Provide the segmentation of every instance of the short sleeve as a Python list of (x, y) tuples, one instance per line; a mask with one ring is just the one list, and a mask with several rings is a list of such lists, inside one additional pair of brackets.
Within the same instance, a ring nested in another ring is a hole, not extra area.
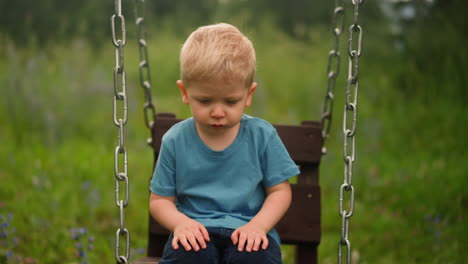
[(300, 172), (297, 166), (291, 158), (289, 154), (281, 140), (276, 131), (275, 130), (268, 141), (264, 152), (261, 158), (261, 164), (265, 187), (271, 187), (299, 174)]
[(155, 170), (153, 176), (151, 180), (150, 187), (151, 192), (161, 196), (165, 196), (167, 197), (172, 196), (176, 196), (176, 184), (175, 165), (174, 150), (169, 146), (171, 145), (163, 140), (160, 151), (159, 156), (156, 163)]

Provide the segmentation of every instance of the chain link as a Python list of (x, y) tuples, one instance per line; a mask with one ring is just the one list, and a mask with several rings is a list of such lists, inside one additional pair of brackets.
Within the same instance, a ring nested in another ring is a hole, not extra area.
[[(130, 233), (125, 227), (125, 208), (128, 204), (129, 196), (128, 163), (127, 152), (125, 148), (125, 141), (124, 130), (127, 120), (128, 104), (126, 90), (126, 81), (124, 65), (124, 47), (126, 43), (125, 18), (122, 14), (122, 9), (121, 0), (115, 0), (115, 13), (111, 18), (112, 41), (115, 47), (115, 65), (113, 74), (114, 78), (113, 116), (113, 122), (118, 128), (118, 145), (115, 149), (114, 156), (114, 171), (116, 190), (116, 204), (119, 209), (120, 221), (120, 226), (117, 230), (116, 235), (116, 240), (115, 257), (118, 263), (128, 263), (130, 252)], [(125, 186), (125, 196), (124, 200), (120, 199), (120, 185), (122, 182)], [(125, 251), (123, 255), (120, 251), (120, 242), (121, 238), (125, 238)], [(116, 29), (116, 20), (120, 21), (120, 37), (117, 36)], [(123, 158), (123, 167), (118, 161)], [(119, 117), (119, 111), (121, 112)]]
[[(321, 124), (322, 122), (322, 136), (324, 140), (322, 150), (322, 154), (326, 154), (325, 140), (328, 138), (330, 131), (332, 120), (333, 106), (334, 96), (334, 92), (336, 80), (339, 74), (340, 65), (341, 61), (341, 55), (339, 51), (339, 40), (344, 28), (344, 13), (343, 0), (335, 0), (335, 7), (332, 18), (332, 32), (335, 37), (333, 49), (329, 53), (328, 57), (327, 74), (327, 88), (322, 111)], [(333, 69), (333, 64), (335, 66)]]
[[(347, 264), (351, 264), (351, 243), (349, 239), (349, 221), (354, 212), (354, 204), (355, 190), (352, 184), (353, 166), (355, 160), (356, 150), (355, 136), (357, 128), (357, 104), (359, 81), (359, 60), (362, 50), (362, 29), (359, 23), (359, 7), (365, 0), (350, 0), (354, 6), (354, 22), (349, 28), (348, 51), (348, 76), (346, 84), (346, 96), (343, 117), (343, 125), (344, 147), (343, 151), (344, 157), (344, 183), (340, 186), (339, 197), (339, 212), (342, 221), (341, 228), (341, 235), (338, 248), (338, 263), (341, 264), (343, 259), (343, 247), (345, 247), (345, 258)], [(345, 201), (349, 201), (349, 208), (344, 206)]]
[[(144, 109), (144, 118), (146, 127), (149, 129), (151, 134), (151, 128), (155, 121), (156, 110), (152, 102), (150, 70), (150, 66), (148, 56), (144, 13), (145, 10), (144, 5), (144, 0), (135, 0), (135, 11), (137, 31), (137, 36), (139, 51), (139, 56), (140, 60), (139, 67), (140, 84), (144, 91), (145, 98)], [(147, 143), (151, 145), (151, 137), (147, 139)]]

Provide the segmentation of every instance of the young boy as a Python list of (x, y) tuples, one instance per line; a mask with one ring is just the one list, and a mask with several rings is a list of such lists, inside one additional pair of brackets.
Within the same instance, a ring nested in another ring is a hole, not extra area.
[(243, 110), (250, 105), (257, 84), (253, 82), (256, 60), (252, 43), (235, 27), (228, 24), (217, 24), (198, 28), (189, 36), (182, 48), (180, 56), (181, 80), (177, 81), (183, 103), (189, 105), (193, 116), (173, 126), (164, 136), (154, 175), (151, 181), (150, 211), (153, 217), (172, 233), (165, 247), (161, 264), (176, 263), (245, 263), (281, 263), (280, 238), (273, 228), (285, 213), (291, 203), (291, 191), (288, 179), (300, 173), (290, 157), (272, 125), (263, 120), (245, 115)]

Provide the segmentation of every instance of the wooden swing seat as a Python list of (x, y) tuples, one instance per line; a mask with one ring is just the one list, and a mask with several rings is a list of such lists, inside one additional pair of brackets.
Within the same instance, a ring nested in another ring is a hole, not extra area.
[[(297, 126), (287, 125), (275, 125), (279, 135), (292, 158), (300, 168), (301, 174), (297, 176), (297, 181), (292, 186), (292, 192), (293, 196), (291, 206), (286, 214), (275, 228), (278, 232), (281, 238), (283, 244), (295, 245), (295, 264), (317, 264), (317, 248), (320, 242), (321, 232), (320, 214), (321, 210), (320, 195), (320, 189), (318, 180), (321, 151), (323, 141), (320, 121), (304, 121), (301, 125)], [(137, 260), (132, 264), (157, 264), (162, 255), (164, 246), (169, 236), (169, 232), (159, 225), (150, 215), (149, 218), (149, 227), (147, 257)], [(155, 162), (158, 156), (162, 137), (167, 130), (173, 125), (182, 120), (176, 119), (175, 115), (166, 113), (161, 113), (156, 115), (155, 124), (152, 128), (152, 146), (154, 150)]]

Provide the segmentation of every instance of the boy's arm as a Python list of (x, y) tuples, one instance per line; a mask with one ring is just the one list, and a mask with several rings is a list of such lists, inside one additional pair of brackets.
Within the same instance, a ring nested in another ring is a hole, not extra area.
[(150, 213), (157, 222), (167, 229), (172, 232), (174, 237), (172, 243), (173, 248), (177, 251), (179, 241), (186, 250), (189, 251), (193, 248), (195, 251), (199, 251), (201, 245), (201, 248), (206, 248), (206, 241), (210, 241), (208, 232), (205, 227), (198, 222), (190, 218), (178, 211), (175, 205), (176, 197), (166, 197), (151, 193), (149, 203)]
[(286, 212), (290, 205), (291, 201), (291, 189), (290, 184), (287, 180), (272, 187), (266, 188), (267, 196), (261, 209), (253, 219), (247, 224), (236, 229), (233, 233), (231, 237), (234, 244), (238, 244), (238, 250), (243, 252), (244, 248), (248, 252), (257, 251), (262, 243), (262, 249), (266, 249), (268, 245), (267, 233), (276, 225)]

